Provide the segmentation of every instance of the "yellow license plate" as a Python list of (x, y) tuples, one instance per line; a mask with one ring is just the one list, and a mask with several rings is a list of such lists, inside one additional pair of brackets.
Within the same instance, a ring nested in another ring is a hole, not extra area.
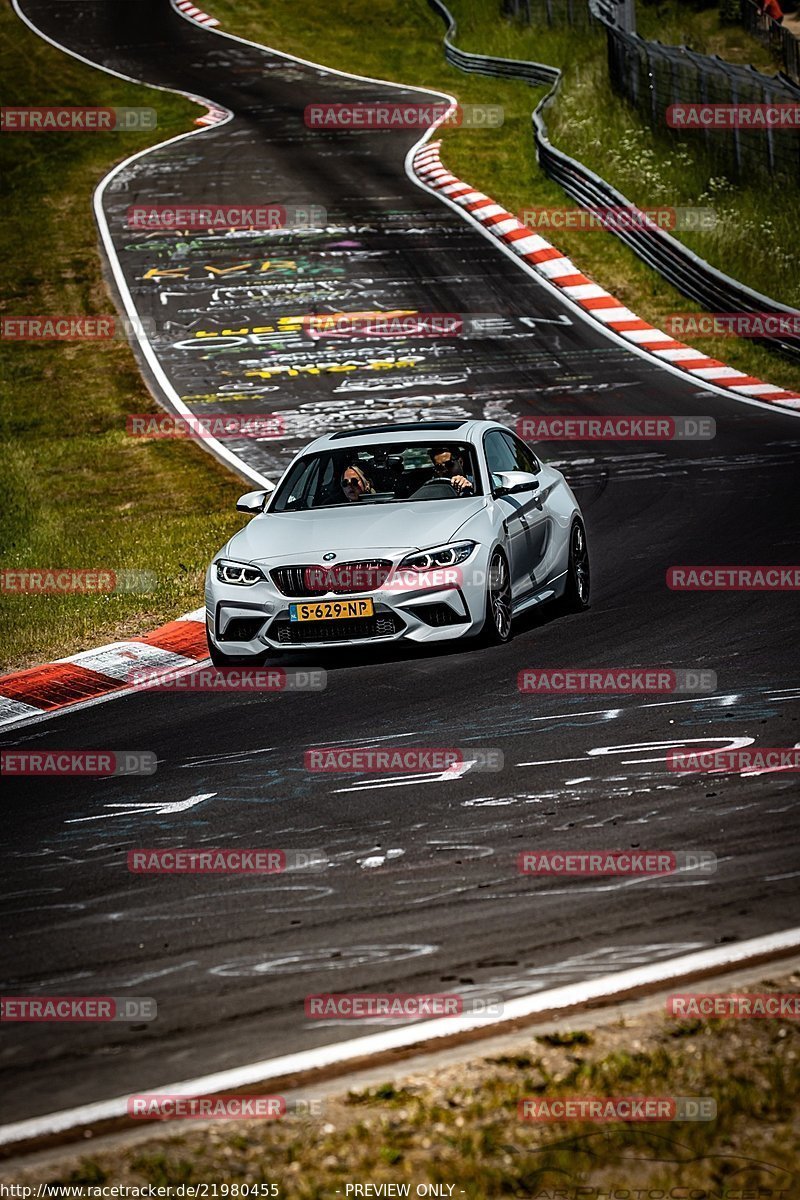
[(371, 598), (366, 599), (333, 601), (322, 601), (307, 603), (291, 604), (289, 608), (290, 620), (301, 622), (372, 617), (374, 613), (374, 604)]

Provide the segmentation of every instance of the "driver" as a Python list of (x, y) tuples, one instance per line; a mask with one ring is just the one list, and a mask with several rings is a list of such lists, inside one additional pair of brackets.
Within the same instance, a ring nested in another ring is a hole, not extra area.
[(454, 455), (450, 448), (446, 446), (433, 446), (428, 453), (433, 465), (433, 479), (441, 479), (450, 482), (458, 495), (462, 495), (474, 493), (474, 481), (471, 476), (465, 474), (462, 459)]
[(371, 482), (362, 469), (356, 465), (349, 465), (343, 473), (341, 480), (342, 491), (348, 501), (359, 501), (364, 494), (375, 494), (375, 489)]

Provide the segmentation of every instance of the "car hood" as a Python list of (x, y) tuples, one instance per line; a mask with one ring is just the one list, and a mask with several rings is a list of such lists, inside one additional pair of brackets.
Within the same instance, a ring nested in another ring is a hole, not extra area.
[(363, 552), (386, 552), (429, 548), (450, 541), (463, 524), (487, 504), (485, 496), (468, 499), (378, 504), (353, 503), (346, 508), (339, 507), (302, 512), (259, 515), (231, 539), (224, 551), (225, 555), (240, 561), (255, 562), (289, 562), (330, 551), (350, 557)]

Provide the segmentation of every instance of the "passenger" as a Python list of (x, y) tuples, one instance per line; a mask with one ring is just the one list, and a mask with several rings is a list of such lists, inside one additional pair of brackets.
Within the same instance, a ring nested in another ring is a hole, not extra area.
[(341, 485), (345, 496), (348, 501), (358, 501), (365, 494), (375, 494), (375, 488), (361, 468), (355, 465), (350, 465), (345, 469), (341, 481)]
[(474, 481), (471, 476), (465, 474), (462, 459), (454, 455), (448, 446), (435, 446), (428, 452), (433, 465), (433, 478), (446, 480), (450, 482), (458, 495), (474, 493)]

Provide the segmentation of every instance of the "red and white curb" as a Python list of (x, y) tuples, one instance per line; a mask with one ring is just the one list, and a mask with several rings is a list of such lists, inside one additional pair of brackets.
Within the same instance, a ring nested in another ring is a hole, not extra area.
[(210, 28), (219, 26), (220, 22), (215, 18), (204, 12), (198, 8), (189, 0), (175, 0), (175, 7), (184, 14), (197, 22)]
[(195, 124), (202, 126), (213, 126), (227, 121), (229, 114), (227, 110), (223, 110), (215, 107), (209, 107), (208, 112), (204, 115), (195, 119)]
[(174, 671), (193, 666), (208, 657), (205, 633), (205, 609), (198, 609), (143, 636), (99, 647), (50, 663), (0, 677), (0, 727), (29, 721), (67, 708), (110, 697), (115, 693), (129, 693), (136, 685), (131, 682), (139, 671), (162, 669)]
[[(188, 19), (210, 28), (218, 27), (221, 22), (199, 9), (189, 0), (172, 0), (172, 7), (181, 15)], [(199, 126), (208, 127), (225, 122), (230, 115), (228, 111), (215, 106), (205, 100), (209, 111), (204, 115), (196, 119), (194, 123)]]
[(524, 261), (557, 287), (591, 317), (653, 357), (693, 377), (742, 396), (800, 410), (800, 393), (786, 390), (758, 379), (707, 356), (639, 318), (621, 302), (581, 272), (577, 266), (558, 249), (527, 227), (492, 199), (450, 173), (442, 164), (440, 158), (440, 141), (424, 145), (413, 156), (413, 169), (423, 183), (469, 213)]

